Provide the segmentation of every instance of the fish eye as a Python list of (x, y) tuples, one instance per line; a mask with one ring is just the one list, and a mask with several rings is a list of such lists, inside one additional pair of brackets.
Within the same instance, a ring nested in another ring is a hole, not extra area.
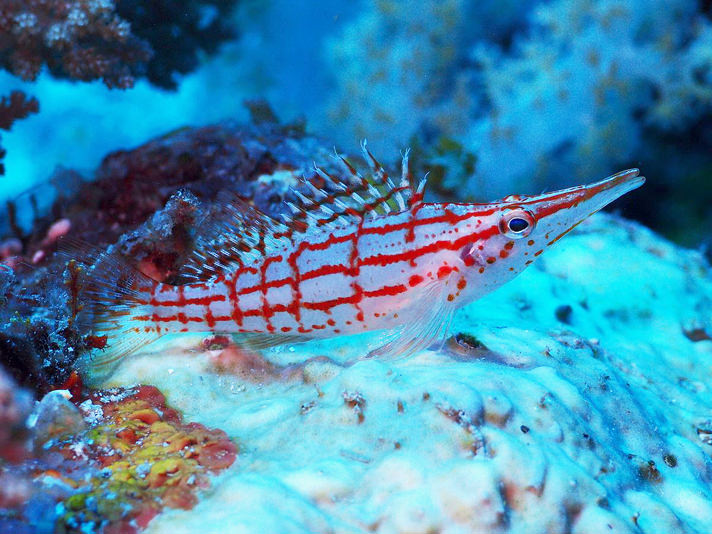
[(528, 236), (534, 227), (535, 221), (533, 217), (528, 211), (521, 209), (515, 209), (506, 213), (505, 213), (500, 223), (500, 231), (508, 237), (516, 239)]
[(526, 219), (520, 218), (513, 218), (509, 220), (508, 225), (509, 230), (515, 233), (520, 233), (524, 231), (529, 227), (529, 223)]

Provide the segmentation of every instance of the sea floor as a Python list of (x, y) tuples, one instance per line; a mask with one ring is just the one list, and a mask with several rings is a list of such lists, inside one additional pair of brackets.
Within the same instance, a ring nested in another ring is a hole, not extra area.
[(149, 523), (147, 533), (446, 533), (704, 533), (712, 522), (712, 276), (700, 253), (679, 249), (638, 225), (601, 213), (589, 219), (515, 281), (457, 313), (448, 342), (402, 360), (359, 359), (377, 339), (362, 336), (301, 344), (255, 353), (203, 336), (171, 337), (151, 345), (142, 354), (128, 358), (103, 386), (127, 386), (139, 383), (156, 385), (185, 419), (224, 430), (239, 448), (236, 462), (213, 481), (192, 510), (166, 510)]

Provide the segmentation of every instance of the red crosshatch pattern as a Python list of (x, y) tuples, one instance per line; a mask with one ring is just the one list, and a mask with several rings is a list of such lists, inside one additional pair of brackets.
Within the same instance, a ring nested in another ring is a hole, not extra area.
[[(469, 298), (489, 292), (516, 271), (524, 268), (548, 246), (554, 243), (590, 214), (626, 191), (643, 183), (634, 169), (593, 184), (533, 197), (518, 197), (492, 204), (422, 203), (422, 188), (391, 187), (388, 192), (361, 204), (359, 209), (347, 206), (339, 213), (331, 212), (311, 223), (305, 221), (318, 211), (318, 202), (301, 208), (289, 228), (262, 226), (247, 265), (238, 257), (227, 256), (235, 263), (207, 281), (183, 286), (152, 285), (146, 300), (150, 312), (133, 318), (147, 331), (204, 331), (307, 334), (323, 336), (396, 326), (407, 320), (406, 313), (416, 313), (418, 307), (437, 307), (437, 301), (413, 306), (421, 298), (433, 298), (426, 288), (447, 286), (447, 291), (435, 294), (452, 303), (467, 287)], [(572, 212), (573, 216), (551, 222), (551, 229), (543, 233), (543, 239), (522, 241), (517, 265), (508, 265), (515, 243), (502, 235), (503, 213), (513, 209), (526, 210), (538, 222), (554, 214)], [(389, 213), (384, 207), (391, 198), (403, 204), (405, 199), (395, 196), (408, 189), (407, 208)], [(355, 189), (344, 187), (338, 195), (325, 194), (320, 203), (339, 205), (338, 198), (354, 194)], [(465, 278), (491, 272), (493, 276), (477, 278), (474, 292)], [(380, 167), (374, 169), (381, 183), (388, 178)], [(317, 173), (327, 179), (334, 179), (317, 169)], [(597, 197), (608, 201), (588, 202)], [(336, 223), (344, 219), (348, 222), (340, 226)]]
[[(478, 212), (453, 205), (457, 212), (439, 205), (419, 203), (408, 212), (384, 215), (368, 220), (361, 217), (351, 230), (338, 234), (323, 229), (304, 234), (304, 239), (283, 250), (257, 260), (253, 265), (237, 267), (234, 272), (218, 276), (210, 282), (180, 286), (157, 285), (152, 291), (150, 301), (154, 313), (135, 317), (138, 321), (148, 322), (152, 328), (177, 331), (290, 332), (313, 334), (319, 331), (334, 333), (355, 332), (370, 328), (370, 319), (364, 313), (363, 304), (370, 299), (394, 297), (415, 289), (429, 278), (427, 272), (412, 272), (417, 260), (428, 256), (428, 261), (423, 263), (432, 278), (441, 278), (458, 268), (448, 266), (436, 259), (440, 252), (458, 250), (467, 243), (479, 239), (484, 239), (498, 231), (495, 225), (480, 229), (455, 232), (456, 240), (450, 237), (434, 240), (424, 238), (445, 227), (452, 228), (472, 220), (493, 213), (491, 206)], [(385, 253), (386, 247), (378, 247), (374, 250), (362, 250), (363, 236), (376, 236), (380, 243), (387, 243), (395, 236), (405, 237), (406, 247), (401, 252)], [(348, 281), (349, 291), (329, 299), (319, 298), (318, 282), (333, 283), (333, 276), (339, 276)], [(300, 267), (300, 260), (306, 251), (319, 253), (323, 263), (307, 271)], [(289, 286), (292, 297), (288, 303), (270, 302), (269, 290)], [(384, 277), (375, 277), (372, 271), (369, 280), (362, 280), (363, 267), (384, 268)], [(350, 243), (349, 254), (337, 257), (330, 253), (340, 244)], [(309, 311), (322, 313), (322, 321), (303, 321)], [(254, 294), (260, 295), (256, 305), (246, 306), (245, 297)], [(386, 271), (387, 267), (406, 262), (409, 268)], [(314, 286), (305, 294), (304, 284), (308, 281), (318, 281)], [(216, 313), (216, 303), (225, 303), (220, 314)], [(286, 323), (280, 313), (290, 314), (291, 320)], [(369, 282), (375, 278), (382, 282), (375, 287)], [(257, 275), (258, 283), (246, 284), (247, 279), (254, 280)], [(251, 318), (260, 320), (247, 325), (246, 321)], [(270, 276), (271, 267), (276, 267)]]

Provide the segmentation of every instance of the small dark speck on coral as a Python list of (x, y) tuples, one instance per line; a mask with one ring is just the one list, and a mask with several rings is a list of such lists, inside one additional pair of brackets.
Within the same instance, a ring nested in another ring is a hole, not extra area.
[(671, 454), (666, 454), (662, 457), (666, 465), (672, 468), (676, 467), (677, 465), (677, 460), (675, 456)]
[(570, 305), (561, 305), (556, 308), (555, 312), (555, 316), (557, 320), (563, 323), (567, 324), (571, 324), (571, 318), (573, 310)]
[(525, 425), (521, 425), (520, 428), (521, 432), (526, 434), (527, 433), (531, 430), (530, 429), (529, 427)]

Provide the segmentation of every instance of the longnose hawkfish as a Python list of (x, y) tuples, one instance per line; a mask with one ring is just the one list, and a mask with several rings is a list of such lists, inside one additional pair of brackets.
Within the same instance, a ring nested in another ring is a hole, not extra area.
[(93, 358), (94, 365), (107, 365), (166, 333), (203, 332), (246, 334), (258, 343), (274, 344), (378, 330), (390, 330), (386, 345), (374, 353), (398, 357), (424, 347), (443, 334), (455, 309), (488, 293), (515, 277), (541, 254), (590, 215), (645, 182), (637, 169), (623, 171), (599, 182), (535, 196), (512, 196), (490, 203), (424, 203), (425, 179), (413, 184), (409, 171), (407, 152), (403, 158), (401, 179), (395, 184), (363, 143), (363, 154), (372, 171), (365, 178), (344, 158), (337, 155), (346, 177), (336, 177), (315, 166), (314, 177), (304, 180), (308, 195), (295, 191), (300, 203), (288, 205), (292, 213), (278, 222), (244, 203), (230, 205), (225, 218), (206, 230), (185, 268), (185, 285), (160, 284), (132, 269), (114, 263), (93, 273), (92, 303), (94, 339), (103, 339), (101, 354)]

